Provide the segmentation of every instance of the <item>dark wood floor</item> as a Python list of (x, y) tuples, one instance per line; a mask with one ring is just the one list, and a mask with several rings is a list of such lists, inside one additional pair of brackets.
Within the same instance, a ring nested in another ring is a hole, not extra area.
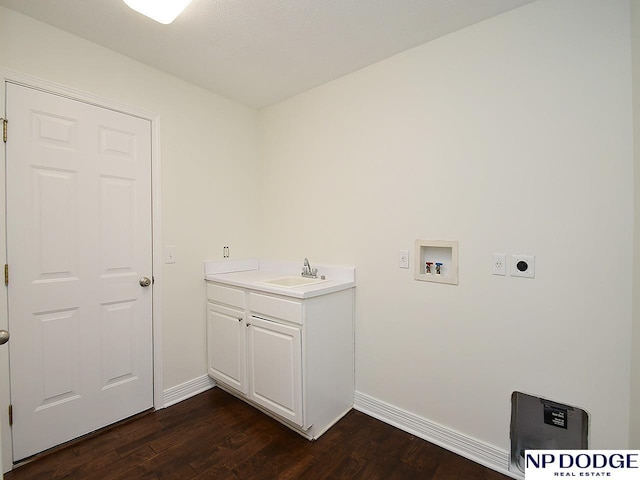
[(17, 468), (5, 476), (5, 480), (46, 479), (146, 480), (157, 479), (170, 480), (213, 479), (217, 480), (274, 479), (343, 479), (502, 480), (508, 478), (354, 410), (316, 441), (310, 442), (250, 406), (219, 389), (215, 388), (190, 399), (68, 446)]

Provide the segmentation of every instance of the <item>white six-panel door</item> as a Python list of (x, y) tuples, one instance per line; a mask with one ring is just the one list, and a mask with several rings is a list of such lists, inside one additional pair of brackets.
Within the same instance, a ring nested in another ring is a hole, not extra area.
[(13, 420), (14, 461), (24, 458), (144, 410), (153, 406), (152, 321), (152, 287), (141, 287), (139, 278), (152, 276), (151, 187), (151, 140), (150, 121), (19, 85), (7, 84), (7, 117), (10, 123), (10, 137), (7, 143), (7, 256), (10, 270), (9, 303), (11, 390)]

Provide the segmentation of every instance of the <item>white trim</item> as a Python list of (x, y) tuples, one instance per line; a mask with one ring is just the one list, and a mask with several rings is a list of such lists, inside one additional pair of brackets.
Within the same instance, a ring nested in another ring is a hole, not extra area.
[(116, 111), (151, 121), (152, 123), (157, 120), (158, 116), (154, 113), (140, 108), (120, 103), (113, 100), (70, 87), (37, 77), (5, 69), (0, 69), (0, 73), (3, 82), (9, 82), (65, 97), (74, 100), (78, 100), (99, 107)]
[(168, 407), (210, 389), (214, 387), (215, 383), (213, 379), (207, 375), (203, 375), (168, 389), (164, 393), (164, 400), (163, 398), (164, 407)]
[[(160, 127), (160, 118), (155, 113), (72, 88), (40, 78), (6, 69), (0, 69), (0, 111), (3, 117), (6, 111), (5, 98), (5, 83), (9, 82), (33, 88), (93, 105), (145, 119), (151, 122), (152, 160), (151, 182), (152, 186), (152, 246), (154, 280), (152, 308), (153, 314), (153, 361), (154, 407), (158, 409), (164, 406), (163, 380), (162, 325), (162, 265), (161, 216)], [(2, 453), (5, 458), (12, 458), (12, 446), (9, 432), (3, 432)], [(5, 244), (6, 233), (4, 229), (6, 219), (5, 208), (0, 208), (0, 214), (3, 236), (1, 244)], [(0, 325), (6, 325), (7, 319), (6, 309), (0, 309)], [(9, 377), (8, 362), (1, 362), (2, 375)], [(0, 198), (5, 199), (5, 178), (0, 183)], [(2, 149), (2, 168), (5, 164), (4, 143)], [(1, 248), (0, 257), (5, 258), (7, 249)], [(0, 397), (0, 407), (4, 406), (3, 397)], [(11, 465), (3, 464), (5, 469), (10, 469)]]
[[(5, 196), (6, 177), (5, 158), (6, 144), (2, 143), (0, 147), (0, 206), (0, 264), (6, 263)], [(9, 351), (8, 344), (0, 348), (0, 412), (6, 412), (10, 403), (9, 358)], [(11, 471), (13, 453), (11, 432), (8, 420), (8, 415), (0, 415), (0, 431), (2, 451), (0, 453), (3, 469), (7, 471)], [(8, 291), (5, 286), (4, 294), (0, 298), (0, 329), (8, 329), (8, 313), (7, 309)], [(6, 113), (5, 98), (5, 81), (0, 82), (0, 117), (4, 117)], [(4, 473), (0, 470), (0, 474)]]
[(512, 478), (521, 478), (508, 471), (509, 455), (507, 451), (500, 449), (440, 425), (360, 392), (356, 391), (354, 395), (354, 409), (364, 413), (393, 426), (462, 456), (475, 462)]
[(152, 313), (153, 317), (153, 340), (154, 390), (153, 394), (155, 410), (164, 408), (163, 393), (163, 354), (162, 350), (163, 326), (162, 288), (163, 284), (163, 268), (161, 214), (161, 175), (160, 120), (159, 116), (155, 116), (151, 121), (152, 149), (152, 235), (153, 277), (154, 281), (153, 286)]

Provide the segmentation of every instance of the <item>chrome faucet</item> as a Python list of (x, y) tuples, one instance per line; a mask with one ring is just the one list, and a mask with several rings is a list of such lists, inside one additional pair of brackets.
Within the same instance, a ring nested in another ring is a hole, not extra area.
[(304, 277), (313, 278), (317, 278), (317, 274), (318, 270), (317, 268), (311, 268), (310, 264), (307, 258), (305, 256), (301, 275)]

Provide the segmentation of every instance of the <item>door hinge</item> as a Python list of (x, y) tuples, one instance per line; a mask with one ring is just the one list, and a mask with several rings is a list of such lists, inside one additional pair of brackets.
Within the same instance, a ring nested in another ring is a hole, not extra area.
[(8, 407), (9, 421), (9, 425), (12, 426), (13, 424), (13, 411), (11, 403)]
[(5, 285), (8, 286), (9, 282), (9, 269), (8, 264), (5, 264), (4, 267), (4, 277)]
[(3, 142), (7, 143), (7, 138), (8, 120), (3, 118), (1, 119), (0, 119), (2, 122), (2, 130)]

